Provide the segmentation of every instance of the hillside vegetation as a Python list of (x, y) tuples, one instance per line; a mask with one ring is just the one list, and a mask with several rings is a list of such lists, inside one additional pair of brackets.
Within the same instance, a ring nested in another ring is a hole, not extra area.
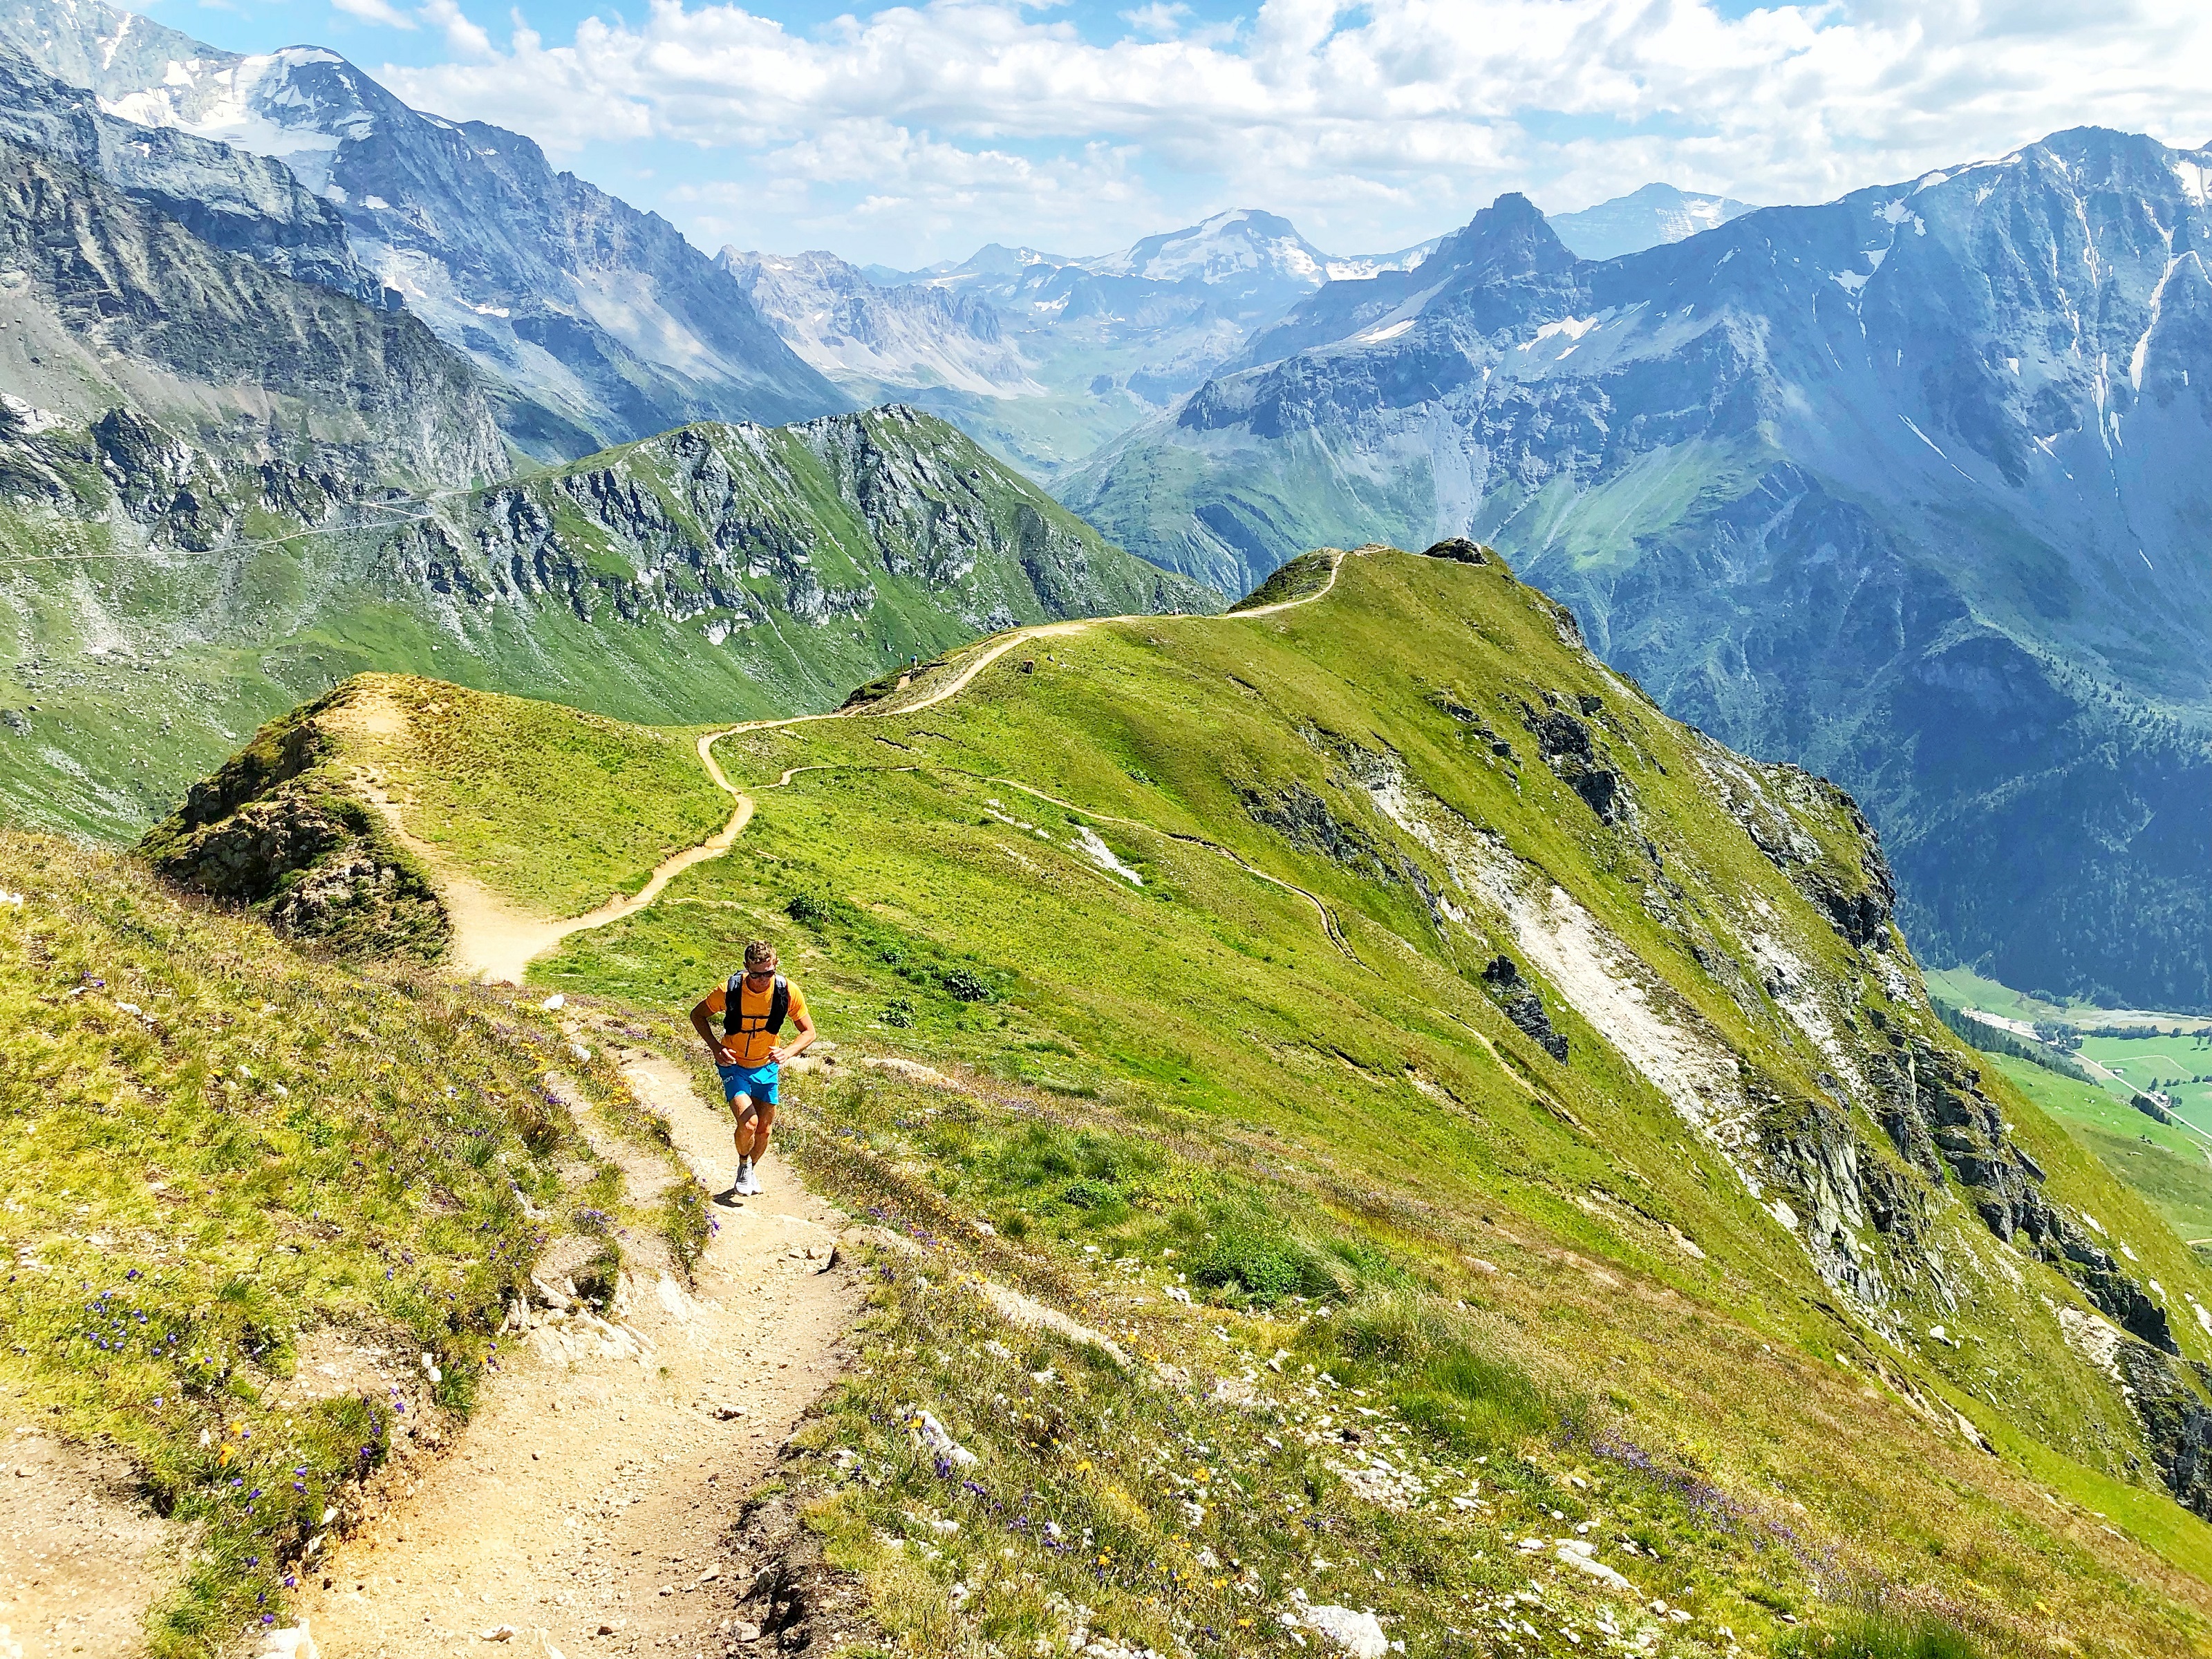
[[(717, 745), (722, 768), (760, 806), (731, 858), (687, 872), (652, 908), (570, 941), (534, 971), (544, 986), (675, 1013), (727, 969), (746, 936), (771, 933), (830, 1033), (894, 1066), (794, 1085), (793, 1147), (816, 1178), (933, 1259), (886, 1258), (867, 1353), (793, 1470), (836, 1559), (866, 1575), (885, 1626), (922, 1653), (1091, 1638), (1208, 1653), (1287, 1649), (1330, 1605), (1376, 1613), (1407, 1651), (1807, 1651), (1879, 1608), (1890, 1651), (2191, 1653), (2211, 1635), (2199, 1385), (2212, 1282), (2158, 1215), (1940, 1024), (1894, 924), (1881, 853), (1846, 797), (1796, 769), (1751, 763), (1666, 719), (1581, 647), (1567, 615), (1482, 554), (1431, 558), (1370, 548), (1345, 557), (1328, 594), (1264, 617), (1121, 620), (1018, 644), (941, 705), (744, 732)], [(1017, 1284), (1098, 1328), (1114, 1350), (1013, 1324), (963, 1274)], [(541, 807), (486, 788), (473, 810), (521, 817)]]
[(943, 422), (896, 407), (784, 427), (695, 425), (520, 479), (425, 495), (343, 483), (307, 467), (263, 465), (186, 427), (118, 411), (82, 425), (41, 410), (0, 416), (0, 471), (23, 482), (0, 506), (0, 545), (13, 554), (0, 591), (15, 619), (0, 635), (0, 808), (19, 820), (124, 842), (138, 835), (259, 726), (360, 672), (399, 671), (559, 702), (632, 721), (723, 720), (831, 707), (854, 684), (997, 629), (1074, 616), (1219, 608), (1203, 589), (1123, 553)]
[(530, 1272), (557, 1255), (580, 1277), (611, 1273), (619, 1225), (684, 1236), (684, 1213), (628, 1214), (617, 1170), (593, 1158), (571, 1114), (621, 1102), (611, 1073), (584, 1062), (543, 1014), (400, 969), (361, 974), (295, 954), (258, 924), (185, 905), (134, 864), (9, 830), (0, 842), (0, 1166), (8, 1200), (0, 1209), (0, 1409), (13, 1423), (123, 1455), (155, 1511), (178, 1523), (182, 1571), (148, 1616), (153, 1652), (177, 1656), (228, 1650), (241, 1626), (274, 1619), (325, 1540), (356, 1522), (390, 1472), (402, 1476), (446, 1441), (497, 1372), (500, 1321)]

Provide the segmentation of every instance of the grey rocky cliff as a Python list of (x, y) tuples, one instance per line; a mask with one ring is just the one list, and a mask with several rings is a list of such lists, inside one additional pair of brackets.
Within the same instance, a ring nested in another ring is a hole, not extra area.
[[(0, 293), (10, 312), (17, 357), (0, 371), (30, 409), (51, 395), (61, 414), (91, 427), (102, 404), (129, 404), (152, 414), (179, 442), (252, 467), (265, 463), (362, 483), (396, 477), (429, 486), (460, 485), (505, 470), (505, 452), (477, 376), (414, 319), (282, 275), (261, 262), (210, 246), (175, 222), (71, 163), (0, 140)], [(149, 459), (154, 473), (166, 476), (183, 463)], [(19, 411), (19, 422), (51, 426), (53, 419)]]
[(385, 302), (381, 284), (352, 255), (343, 222), (330, 204), (310, 194), (283, 164), (173, 129), (151, 129), (106, 115), (89, 93), (47, 76), (19, 51), (0, 44), (0, 138), (75, 164), (180, 224), (211, 246), (250, 257), (283, 274), (375, 305)]

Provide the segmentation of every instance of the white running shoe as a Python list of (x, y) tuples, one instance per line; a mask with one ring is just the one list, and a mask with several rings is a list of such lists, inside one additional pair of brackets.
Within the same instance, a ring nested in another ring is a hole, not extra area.
[(738, 1189), (741, 1194), (748, 1196), (759, 1195), (763, 1191), (755, 1167), (749, 1163), (743, 1170)]

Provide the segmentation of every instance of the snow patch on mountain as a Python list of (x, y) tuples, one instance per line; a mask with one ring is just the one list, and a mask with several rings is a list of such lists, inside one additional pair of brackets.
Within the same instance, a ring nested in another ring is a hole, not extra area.
[(1005, 336), (999, 314), (986, 300), (941, 283), (922, 283), (880, 287), (862, 270), (824, 251), (780, 256), (725, 247), (716, 262), (734, 277), (760, 313), (802, 358), (840, 382), (917, 388), (941, 386), (995, 398), (1045, 394), (1019, 350)]

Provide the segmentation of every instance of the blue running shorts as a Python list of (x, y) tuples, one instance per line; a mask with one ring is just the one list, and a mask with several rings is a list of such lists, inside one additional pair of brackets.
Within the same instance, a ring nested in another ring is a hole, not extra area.
[(778, 1103), (779, 1066), (772, 1062), (757, 1067), (737, 1064), (717, 1064), (716, 1068), (724, 1089), (726, 1102), (741, 1094), (748, 1096), (754, 1103), (774, 1106)]

